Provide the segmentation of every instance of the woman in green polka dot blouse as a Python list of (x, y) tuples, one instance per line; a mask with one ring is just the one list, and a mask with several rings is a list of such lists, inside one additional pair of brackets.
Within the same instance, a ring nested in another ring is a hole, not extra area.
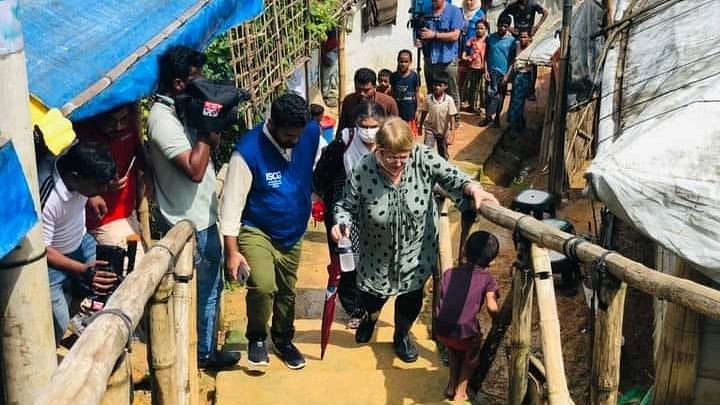
[(462, 208), (478, 208), (486, 202), (498, 204), (495, 198), (467, 175), (425, 146), (414, 144), (411, 130), (403, 120), (394, 117), (384, 123), (376, 136), (376, 150), (361, 159), (350, 174), (345, 185), (344, 196), (335, 207), (335, 225), (331, 231), (333, 239), (337, 241), (341, 235), (339, 225), (343, 223), (359, 229), (360, 241), (360, 255), (357, 279), (366, 313), (356, 333), (356, 342), (363, 343), (370, 341), (381, 309), (390, 296), (396, 295), (394, 349), (401, 361), (412, 362), (417, 359), (417, 349), (409, 342), (408, 333), (421, 308), (424, 284), (436, 268), (438, 256), (437, 209), (432, 194), (432, 187), (436, 183), (446, 190), (453, 201)]

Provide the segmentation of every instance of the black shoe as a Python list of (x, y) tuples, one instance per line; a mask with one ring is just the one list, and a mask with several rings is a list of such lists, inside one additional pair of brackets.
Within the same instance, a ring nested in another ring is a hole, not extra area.
[(278, 342), (274, 344), (274, 348), (277, 355), (278, 355), (288, 368), (295, 370), (302, 369), (307, 364), (304, 357), (297, 348), (292, 342), (288, 342), (282, 343)]
[(395, 337), (393, 340), (393, 347), (397, 356), (404, 362), (409, 363), (415, 362), (418, 357), (418, 352), (414, 345), (411, 343), (408, 335), (401, 338)]
[(220, 370), (232, 367), (237, 364), (241, 357), (241, 353), (237, 352), (216, 351), (212, 354), (206, 359), (200, 359), (198, 363), (199, 368), (209, 370)]
[(265, 367), (269, 366), (270, 360), (269, 358), (265, 341), (250, 341), (248, 344), (248, 357), (247, 361), (251, 366), (260, 367)]
[(355, 337), (356, 343), (366, 343), (370, 341), (374, 332), (377, 319), (373, 319), (370, 315), (366, 314), (363, 318), (356, 331)]

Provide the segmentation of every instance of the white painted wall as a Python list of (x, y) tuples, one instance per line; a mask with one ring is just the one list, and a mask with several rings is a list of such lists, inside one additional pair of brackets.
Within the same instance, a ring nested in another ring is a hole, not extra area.
[[(362, 67), (367, 67), (376, 71), (386, 67), (392, 71), (396, 70), (396, 60), (398, 51), (405, 49), (413, 50), (413, 59), (417, 58), (413, 44), (412, 32), (407, 26), (410, 16), (409, 11), (411, 4), (411, 0), (398, 0), (397, 21), (395, 25), (388, 25), (377, 27), (371, 27), (368, 32), (362, 33), (361, 12), (359, 8), (352, 17), (352, 31), (346, 35), (345, 53), (347, 62), (345, 81), (347, 92), (352, 92), (354, 88), (353, 77), (355, 70)], [(417, 61), (414, 60), (413, 69)]]

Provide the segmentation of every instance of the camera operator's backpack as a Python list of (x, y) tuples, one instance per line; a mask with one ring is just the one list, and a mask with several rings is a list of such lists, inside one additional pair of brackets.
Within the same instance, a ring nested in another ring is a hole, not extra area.
[(238, 104), (249, 99), (248, 93), (235, 87), (233, 82), (229, 80), (211, 80), (203, 78), (197, 78), (188, 82), (182, 101), (183, 106), (181, 115), (185, 125), (201, 132), (223, 131), (227, 129), (237, 121)]

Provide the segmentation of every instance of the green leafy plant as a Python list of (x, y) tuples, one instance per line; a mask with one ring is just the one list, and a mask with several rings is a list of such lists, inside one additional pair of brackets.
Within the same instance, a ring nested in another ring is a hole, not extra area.
[(311, 17), (306, 27), (309, 39), (314, 46), (327, 39), (327, 33), (334, 28), (338, 26), (340, 20), (336, 17), (339, 8), (341, 4), (341, 0), (310, 0), (310, 13)]
[(207, 60), (204, 69), (205, 76), (210, 79), (216, 79), (233, 80), (234, 74), (232, 67), (232, 60), (229, 41), (227, 35), (219, 35), (209, 45), (205, 52)]

